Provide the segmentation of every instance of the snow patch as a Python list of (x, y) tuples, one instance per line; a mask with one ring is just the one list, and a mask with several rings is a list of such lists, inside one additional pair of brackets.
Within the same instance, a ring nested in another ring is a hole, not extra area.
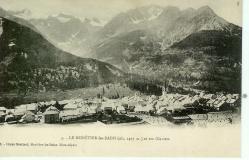
[(161, 11), (157, 11), (154, 15), (153, 13), (152, 16), (147, 19), (150, 21), (152, 20), (155, 19), (162, 14), (163, 10), (159, 10)]
[(99, 48), (100, 48), (104, 46), (105, 44), (105, 42), (102, 42), (101, 44), (96, 47)]
[(142, 19), (135, 19), (133, 18), (131, 19), (134, 24), (137, 24), (142, 22), (146, 20)]
[(72, 35), (72, 38), (74, 38), (81, 32), (79, 31), (75, 33)]
[(142, 36), (141, 35), (140, 40), (144, 40), (148, 37), (146, 36)]
[(10, 47), (15, 46), (15, 43), (11, 42), (10, 42), (8, 46)]
[(14, 16), (28, 20), (32, 18), (32, 14), (30, 10), (24, 9), (23, 10), (17, 11), (13, 13), (14, 15)]
[(71, 18), (64, 17), (60, 16), (57, 17), (57, 18), (60, 22), (65, 23), (71, 20)]
[(102, 27), (108, 22), (104, 21), (99, 21), (101, 20), (97, 21), (92, 20), (90, 23), (92, 26)]
[(121, 76), (121, 73), (117, 70), (115, 70), (110, 67), (106, 65), (106, 67), (110, 70), (112, 74), (119, 76)]
[(132, 17), (131, 20), (134, 24), (137, 24), (142, 22), (154, 20), (155, 19), (162, 14), (163, 10), (162, 8), (152, 7), (146, 11), (146, 14), (145, 12), (142, 18), (140, 18)]

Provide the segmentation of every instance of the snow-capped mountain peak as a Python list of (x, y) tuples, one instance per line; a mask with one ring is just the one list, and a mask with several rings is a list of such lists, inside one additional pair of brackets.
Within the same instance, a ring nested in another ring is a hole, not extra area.
[(164, 9), (158, 6), (154, 6), (154, 5), (152, 6), (147, 6), (138, 8), (131, 10), (128, 12), (127, 13), (130, 18), (130, 19), (132, 22), (132, 23), (136, 24), (146, 21), (150, 21), (154, 19), (155, 19), (162, 14), (163, 10)]
[(95, 17), (91, 18), (85, 18), (83, 21), (83, 22), (91, 25), (97, 27), (102, 27), (108, 22), (99, 19)]
[(32, 14), (30, 10), (26, 9), (22, 9), (24, 10), (14, 11), (8, 11), (12, 13), (10, 14), (14, 14), (13, 15), (20, 18), (27, 19), (27, 20), (32, 18)]
[(75, 17), (68, 15), (64, 14), (60, 14), (56, 16), (53, 16), (58, 19), (61, 23), (66, 23), (70, 21), (70, 20), (74, 18)]

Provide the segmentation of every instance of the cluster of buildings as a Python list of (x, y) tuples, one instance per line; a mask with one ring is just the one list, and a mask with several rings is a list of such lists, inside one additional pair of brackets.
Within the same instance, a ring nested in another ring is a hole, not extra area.
[(239, 94), (208, 94), (202, 93), (195, 95), (168, 94), (164, 93), (162, 96), (158, 97), (154, 96), (150, 96), (143, 99), (140, 96), (140, 100), (136, 101), (138, 102), (135, 111), (141, 113), (145, 113), (153, 115), (161, 116), (165, 117), (169, 121), (175, 123), (196, 122), (202, 120), (206, 122), (217, 122), (228, 121), (232, 122), (233, 118), (234, 118), (235, 112), (240, 112), (240, 99)]
[[(194, 123), (202, 121), (208, 122), (221, 121), (219, 122), (226, 121), (232, 122), (234, 113), (240, 108), (240, 99), (239, 94), (209, 94), (201, 93), (197, 95), (191, 95), (171, 94), (163, 93), (162, 97), (153, 95), (149, 96), (134, 94), (136, 95), (115, 99), (109, 99), (104, 97), (100, 98), (84, 99), (74, 99), (59, 101), (40, 102), (15, 106), (14, 109), (7, 109), (4, 107), (0, 107), (0, 123), (56, 123), (79, 123), (100, 121), (106, 124), (113, 123), (141, 122), (142, 120), (141, 115), (146, 115), (148, 120), (150, 116), (163, 118), (170, 122), (177, 123)], [(159, 121), (165, 123), (162, 119)]]
[(0, 123), (9, 123), (7, 124), (24, 123), (74, 123), (95, 122), (100, 121), (104, 123), (122, 123), (140, 121), (141, 119), (134, 117), (130, 117), (125, 115), (125, 109), (122, 107), (114, 106), (115, 102), (113, 100), (105, 98), (94, 98), (92, 99), (75, 99), (59, 101), (40, 102), (36, 103), (26, 104), (15, 106), (14, 109), (7, 109), (4, 107), (0, 107)]

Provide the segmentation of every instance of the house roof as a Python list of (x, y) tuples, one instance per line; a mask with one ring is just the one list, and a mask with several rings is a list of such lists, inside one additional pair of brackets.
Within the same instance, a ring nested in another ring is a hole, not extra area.
[(30, 111), (26, 111), (25, 114), (26, 115), (36, 115), (34, 113)]
[(214, 103), (212, 104), (216, 105), (220, 103), (222, 101), (218, 99), (215, 99)]
[(42, 114), (47, 115), (59, 114), (59, 111), (53, 110), (50, 110), (46, 111)]
[(15, 116), (11, 114), (10, 114), (5, 116), (5, 120), (9, 118), (13, 118)]
[(172, 110), (181, 109), (185, 109), (185, 107), (183, 107), (183, 104), (177, 103), (171, 103), (173, 104), (169, 104), (169, 107), (168, 105), (167, 110)]
[(48, 106), (53, 105), (57, 102), (55, 101), (47, 101), (45, 102), (40, 102), (40, 104)]
[(203, 98), (207, 99), (211, 99), (214, 95), (215, 94), (205, 94), (204, 96), (203, 94)]
[(0, 111), (4, 111), (7, 110), (5, 107), (0, 107)]
[(206, 103), (208, 104), (212, 104), (217, 100), (215, 99), (211, 99)]
[(219, 102), (214, 105), (214, 107), (216, 107), (217, 108), (222, 106), (225, 102), (224, 100), (223, 100)]
[(87, 108), (87, 113), (90, 113), (93, 114), (97, 112), (95, 111), (102, 108), (94, 108), (91, 107)]
[(5, 113), (1, 111), (0, 112), (0, 116), (5, 116)]
[(117, 111), (125, 110), (126, 109), (122, 106), (118, 106), (117, 109)]
[(59, 112), (59, 111), (56, 107), (52, 106), (51, 106), (45, 110), (48, 111), (54, 111)]
[(239, 94), (234, 94), (232, 95), (235, 99), (239, 99)]
[(14, 115), (24, 115), (26, 111), (25, 110), (17, 109), (16, 109), (13, 114)]
[(14, 107), (16, 108), (14, 109), (27, 110), (37, 110), (38, 106), (38, 104), (34, 103), (30, 103), (32, 104), (26, 104)]
[(83, 113), (79, 111), (81, 110), (65, 110), (67, 111), (62, 111), (60, 112), (60, 116), (63, 116), (61, 117), (66, 116), (77, 116), (82, 114)]
[(228, 99), (226, 102), (230, 104), (232, 104), (236, 102), (238, 100), (236, 99)]
[(78, 105), (70, 103), (66, 105), (65, 104), (64, 109), (77, 109), (78, 107)]
[(157, 112), (158, 113), (164, 112), (168, 109), (166, 107), (162, 107), (158, 109)]
[(60, 103), (58, 104), (64, 104), (62, 105), (67, 104), (71, 101), (69, 100), (63, 100), (58, 102)]
[(134, 101), (130, 101), (128, 102), (127, 102), (129, 106), (135, 106), (139, 103)]
[[(136, 106), (134, 110), (136, 111), (140, 111), (149, 112), (150, 110), (150, 108), (148, 107)], [(152, 108), (151, 107), (151, 109), (152, 109)]]

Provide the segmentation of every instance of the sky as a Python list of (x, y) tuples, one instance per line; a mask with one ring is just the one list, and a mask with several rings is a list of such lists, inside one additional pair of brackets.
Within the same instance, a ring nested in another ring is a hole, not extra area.
[(152, 5), (167, 6), (175, 6), (181, 9), (190, 8), (188, 7), (197, 8), (206, 5), (213, 9), (215, 13), (228, 21), (240, 26), (242, 26), (242, 4), (241, 0), (0, 0), (0, 7), (6, 10), (11, 10), (15, 11), (19, 10), (26, 9), (30, 10), (34, 18), (44, 18), (50, 15), (54, 15), (62, 13), (73, 15), (81, 19), (97, 17), (101, 20), (108, 21), (117, 14), (134, 8), (154, 4)]

